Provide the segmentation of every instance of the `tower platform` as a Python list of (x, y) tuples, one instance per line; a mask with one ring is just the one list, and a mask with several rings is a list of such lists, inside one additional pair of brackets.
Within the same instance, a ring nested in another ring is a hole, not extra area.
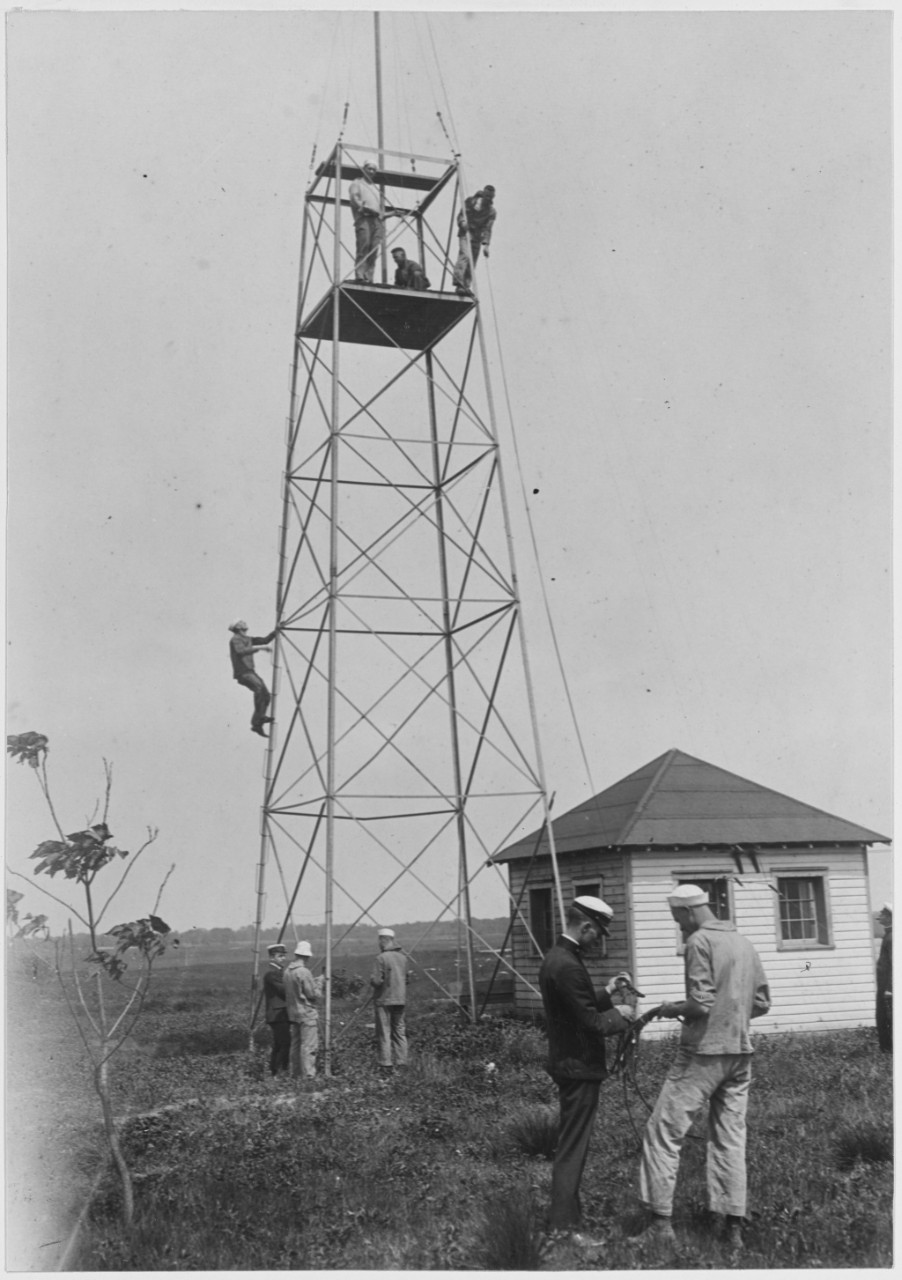
[[(447, 334), (475, 305), (475, 299), (450, 292), (404, 290), (391, 287), (345, 282), (339, 286), (339, 341), (416, 350), (429, 348)], [(298, 337), (316, 340), (332, 341), (335, 291), (331, 289), (302, 323)]]

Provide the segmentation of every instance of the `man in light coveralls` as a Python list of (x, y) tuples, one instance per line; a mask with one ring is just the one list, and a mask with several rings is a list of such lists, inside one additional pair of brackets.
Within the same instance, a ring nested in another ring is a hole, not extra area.
[(767, 1013), (771, 998), (764, 970), (752, 944), (737, 932), (733, 922), (716, 919), (705, 891), (693, 884), (682, 884), (667, 899), (686, 945), (685, 968), (686, 1000), (662, 1005), (656, 1016), (683, 1019), (679, 1048), (646, 1127), (640, 1165), (640, 1200), (652, 1216), (648, 1226), (632, 1243), (673, 1253), (677, 1242), (671, 1224), (672, 1206), (682, 1144), (698, 1111), (708, 1102), (707, 1177), (709, 1208), (714, 1214), (726, 1216), (726, 1238), (732, 1251), (742, 1247), (741, 1225), (746, 1214), (746, 1115), (753, 1049), (749, 1034), (749, 1020)]
[(375, 960), (370, 980), (374, 995), (379, 1066), (383, 1073), (391, 1073), (393, 1065), (406, 1066), (408, 1059), (408, 1046), (406, 1034), (405, 1017), (408, 958), (395, 940), (394, 930), (382, 927), (377, 934), (380, 953)]

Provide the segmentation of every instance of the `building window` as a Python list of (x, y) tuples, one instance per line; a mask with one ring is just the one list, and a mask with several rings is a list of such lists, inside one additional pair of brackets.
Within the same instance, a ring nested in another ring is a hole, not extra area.
[(554, 921), (552, 888), (530, 889), (530, 926), (533, 936), (541, 954), (544, 955), (554, 943)]
[(780, 941), (782, 947), (830, 946), (829, 917), (824, 876), (777, 876), (779, 915)]

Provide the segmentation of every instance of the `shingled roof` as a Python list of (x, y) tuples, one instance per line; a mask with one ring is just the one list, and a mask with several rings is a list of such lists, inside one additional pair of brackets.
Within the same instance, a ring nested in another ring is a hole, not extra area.
[[(723, 770), (673, 748), (552, 822), (557, 854), (597, 848), (696, 847), (700, 846), (891, 843), (888, 838)], [(536, 831), (494, 856), (497, 863), (533, 856), (540, 833)], [(548, 854), (547, 836), (542, 836), (537, 855)]]

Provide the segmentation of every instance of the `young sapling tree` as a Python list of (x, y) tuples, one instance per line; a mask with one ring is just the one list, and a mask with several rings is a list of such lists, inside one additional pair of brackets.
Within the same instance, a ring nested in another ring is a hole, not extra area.
[[(81, 904), (78, 909), (39, 883), (33, 886), (69, 911), (87, 930), (90, 953), (80, 958), (93, 968), (86, 973), (80, 964), (70, 918), (66, 945), (56, 941), (55, 970), (90, 1064), (92, 1081), (100, 1101), (106, 1138), (121, 1183), (124, 1221), (130, 1226), (134, 1211), (134, 1191), (131, 1175), (119, 1142), (111, 1098), (109, 1063), (137, 1025), (148, 990), (154, 963), (169, 945), (178, 946), (168, 925), (156, 914), (172, 865), (161, 883), (152, 911), (146, 917), (104, 928), (102, 922), (108, 909), (140, 855), (158, 836), (156, 828), (147, 828), (147, 837), (134, 854), (110, 844), (112, 833), (107, 825), (113, 777), (111, 764), (104, 758), (105, 792), (100, 821), (89, 820), (85, 829), (66, 834), (61, 827), (52, 799), (47, 768), (48, 738), (41, 734), (30, 732), (6, 737), (9, 756), (32, 768), (49, 810), (58, 838), (42, 841), (30, 856), (37, 862), (33, 874), (72, 881)], [(99, 873), (116, 860), (129, 860), (102, 906), (98, 907), (97, 880)], [(21, 895), (11, 903), (7, 896), (7, 922)], [(130, 970), (128, 961), (136, 957), (137, 966)], [(100, 945), (104, 938), (114, 939), (111, 945)]]

